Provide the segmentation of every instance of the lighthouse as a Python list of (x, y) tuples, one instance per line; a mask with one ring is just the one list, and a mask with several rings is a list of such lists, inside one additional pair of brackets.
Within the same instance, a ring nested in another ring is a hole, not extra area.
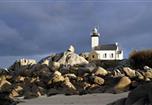
[(98, 32), (97, 28), (95, 28), (92, 30), (91, 37), (91, 47), (93, 51), (95, 47), (99, 46), (99, 38), (100, 34)]
[(97, 29), (98, 28), (94, 28), (91, 33), (91, 48), (92, 50), (89, 55), (89, 58), (88, 58), (90, 61), (95, 60), (123, 60), (123, 51), (118, 45), (118, 43), (108, 44), (104, 44), (100, 45), (99, 40), (100, 34)]

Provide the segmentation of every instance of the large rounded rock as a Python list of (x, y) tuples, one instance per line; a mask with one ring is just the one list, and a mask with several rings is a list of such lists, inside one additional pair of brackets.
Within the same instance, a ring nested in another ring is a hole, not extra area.
[(96, 76), (94, 76), (93, 79), (93, 81), (95, 84), (102, 85), (104, 84), (104, 79), (100, 77)]
[(151, 68), (148, 66), (144, 66), (144, 70), (151, 70), (152, 68)]
[(47, 94), (46, 92), (47, 96), (50, 96), (58, 94), (63, 94), (63, 90), (54, 88), (49, 88), (51, 89), (47, 90)]
[(64, 81), (64, 77), (63, 76), (55, 75), (52, 79), (52, 81), (53, 83), (62, 82)]
[(86, 90), (89, 86), (90, 88), (91, 84), (86, 82), (80, 82), (79, 85), (78, 89), (79, 88), (83, 88), (81, 89)]
[(151, 105), (152, 103), (152, 83), (148, 83), (141, 85), (137, 87), (137, 88), (130, 92), (127, 99), (125, 103), (125, 105), (135, 105), (133, 104), (138, 105)]
[(148, 70), (147, 70), (144, 75), (145, 75), (145, 80), (150, 80), (148, 81), (152, 80), (152, 69)]
[(69, 52), (65, 52), (62, 57), (58, 60), (59, 63), (65, 65), (71, 65), (71, 66), (79, 64), (81, 65), (82, 64), (88, 64), (88, 61), (84, 58), (80, 56), (77, 54)]
[(115, 86), (114, 89), (116, 92), (121, 92), (126, 90), (127, 88), (128, 90), (129, 85), (130, 87), (131, 81), (128, 77), (124, 76), (124, 78), (123, 76)]
[(39, 88), (36, 84), (30, 84), (24, 87), (24, 97), (25, 99), (29, 99), (41, 96), (41, 94)]
[(24, 76), (18, 76), (15, 78), (15, 82), (24, 82), (25, 78)]
[(136, 71), (136, 77), (140, 80), (144, 80), (144, 76), (142, 72), (138, 71)]
[(47, 60), (45, 60), (42, 62), (41, 63), (42, 65), (46, 65), (49, 66), (50, 62), (50, 61), (46, 59)]
[(12, 90), (10, 94), (14, 97), (18, 97), (19, 95), (20, 94), (16, 91), (14, 90)]
[(92, 85), (88, 87), (87, 90), (88, 93), (99, 93), (103, 92), (100, 85), (96, 84), (90, 84)]
[(126, 75), (123, 73), (118, 69), (115, 70), (110, 73), (111, 75), (111, 77), (122, 77)]
[(64, 78), (59, 71), (55, 71), (52, 78), (48, 83), (49, 84), (54, 83), (63, 82), (65, 79)]
[(77, 79), (77, 76), (74, 74), (65, 74), (65, 77), (68, 77), (70, 79)]
[(24, 91), (22, 86), (18, 85), (17, 85), (12, 89), (11, 94), (13, 97), (22, 96), (23, 95), (23, 91)]
[(62, 85), (63, 85), (63, 89), (64, 89), (66, 94), (72, 94), (76, 93), (76, 89), (74, 85), (71, 83), (69, 78), (67, 77), (65, 77), (65, 79)]
[(12, 97), (11, 97), (9, 92), (2, 92), (4, 93), (0, 93), (0, 105), (16, 105), (18, 103), (17, 100), (16, 100)]
[(26, 91), (24, 95), (24, 99), (28, 99), (35, 98), (41, 96), (41, 95), (39, 91), (36, 92)]
[(59, 70), (60, 66), (60, 63), (56, 62), (51, 62), (50, 66), (52, 70), (53, 70), (56, 71), (54, 70)]
[(101, 67), (98, 67), (95, 71), (95, 75), (100, 76), (106, 76), (108, 73), (108, 71)]
[(48, 66), (47, 65), (38, 64), (34, 65), (33, 65), (31, 69), (30, 68), (31, 74), (39, 76), (42, 75), (46, 75), (50, 74), (48, 75), (52, 74), (52, 72)]
[(12, 84), (8, 81), (7, 81), (5, 76), (1, 75), (3, 76), (0, 76), (0, 92), (9, 92), (11, 90), (12, 86)]
[(133, 70), (128, 67), (124, 67), (123, 70), (126, 75), (131, 78), (137, 77), (136, 76), (135, 70)]

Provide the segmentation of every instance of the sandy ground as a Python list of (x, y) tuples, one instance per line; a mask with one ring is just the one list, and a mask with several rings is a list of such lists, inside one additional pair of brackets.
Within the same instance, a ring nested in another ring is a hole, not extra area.
[(106, 105), (117, 100), (122, 98), (127, 97), (128, 93), (126, 91), (125, 93), (117, 94), (104, 93), (96, 94), (89, 94), (81, 96), (77, 95), (68, 96), (62, 95), (56, 95), (48, 97), (45, 96), (33, 99), (23, 100), (24, 101), (18, 104), (19, 105), (56, 105), (54, 104), (59, 105)]

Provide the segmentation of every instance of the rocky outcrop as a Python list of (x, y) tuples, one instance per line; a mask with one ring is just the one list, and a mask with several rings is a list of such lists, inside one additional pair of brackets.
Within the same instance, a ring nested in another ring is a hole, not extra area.
[[(82, 65), (77, 64), (73, 64), (71, 61), (65, 60), (68, 54), (74, 54), (75, 57), (75, 53), (73, 53), (74, 49), (70, 48), (62, 55), (58, 56), (54, 56), (56, 60), (57, 61), (52, 61), (48, 64), (50, 65), (43, 64), (39, 64), (41, 63), (35, 64), (22, 66), (20, 67), (22, 71), (23, 72), (18, 72), (14, 71), (8, 75), (9, 74), (5, 74), (7, 78), (6, 80), (6, 84), (13, 83), (13, 88), (11, 88), (10, 93), (15, 97), (22, 96), (25, 98), (32, 98), (40, 96), (46, 94), (49, 96), (55, 94), (82, 94), (98, 92), (106, 92), (117, 93), (127, 91), (131, 89), (132, 88), (136, 88), (140, 82), (147, 81), (147, 77), (150, 81), (151, 80), (150, 69), (145, 71), (142, 71), (134, 70), (128, 67), (125, 67), (121, 69), (117, 69), (112, 71), (107, 70), (93, 63), (86, 63)], [(80, 60), (70, 55), (69, 60), (70, 58), (73, 62), (77, 62)], [(19, 71), (17, 69), (13, 68), (8, 71), (16, 70)], [(29, 75), (24, 75), (27, 73)], [(17, 66), (13, 66), (11, 67), (15, 67)], [(70, 64), (67, 63), (69, 62)]]
[(57, 62), (61, 63), (59, 64), (67, 65), (71, 65), (71, 66), (79, 64), (81, 65), (82, 64), (88, 64), (88, 61), (84, 58), (75, 53), (71, 51), (67, 50), (67, 52), (64, 52), (62, 57), (61, 55), (61, 57)]
[[(82, 65), (69, 65), (65, 64), (65, 65), (61, 64), (58, 62), (52, 62), (49, 66), (45, 64), (34, 64), (31, 66), (26, 66), (26, 69), (21, 69), (27, 71), (28, 71), (28, 75), (23, 74), (22, 72), (18, 72), (14, 71), (13, 76), (14, 77), (11, 77), (12, 73), (8, 74), (5, 75), (5, 79), (7, 76), (6, 82), (7, 80), (6, 84), (13, 83), (13, 88), (10, 84), (11, 87), (10, 90), (6, 88), (5, 89), (9, 90), (11, 95), (14, 97), (22, 96), (25, 98), (32, 98), (39, 97), (39, 96), (47, 94), (48, 96), (56, 94), (64, 94), (68, 95), (77, 94), (82, 94), (98, 92), (100, 93), (104, 92), (117, 93), (127, 91), (133, 88), (131, 87), (136, 88), (140, 82), (146, 81), (146, 78), (151, 78), (150, 73), (149, 75), (150, 70), (144, 71), (139, 71), (131, 69), (132, 68), (125, 67), (120, 70), (119, 69), (112, 71), (107, 70), (99, 66), (97, 66), (93, 63), (90, 63)], [(69, 49), (68, 53), (71, 53)]]
[(29, 68), (36, 64), (36, 61), (32, 59), (23, 59), (25, 58), (17, 60), (16, 61), (13, 65), (8, 68), (9, 71), (13, 71), (11, 72), (14, 73), (16, 75), (21, 75), (19, 74), (25, 75), (29, 75), (30, 71), (29, 73)]
[(25, 58), (17, 60), (16, 61), (9, 69), (14, 70), (14, 71), (19, 70), (24, 66), (30, 66), (36, 64), (36, 61), (33, 59), (23, 59)]
[[(71, 46), (67, 49), (68, 50), (62, 53), (56, 54), (54, 56), (46, 57), (45, 59), (41, 60), (41, 62), (39, 63), (44, 64), (44, 63), (51, 66), (52, 62), (57, 62), (62, 65), (71, 65), (71, 66), (79, 64), (77, 65), (81, 64), (80, 65), (84, 64), (88, 64), (88, 61), (84, 58), (75, 53), (75, 48), (72, 46)], [(45, 62), (46, 62), (48, 63), (46, 63)]]
[[(69, 49), (62, 53), (51, 55), (43, 59), (38, 63), (37, 64), (35, 60), (31, 60), (25, 59), (17, 60), (8, 70), (6, 69), (2, 71), (4, 72), (0, 72), (0, 93), (4, 93), (8, 92), (11, 97), (23, 97), (27, 99), (32, 98), (38, 97), (44, 95), (50, 96), (52, 95), (59, 94), (72, 95), (77, 94), (81, 95), (89, 93), (101, 93), (105, 92), (116, 93), (127, 91), (130, 91), (137, 87), (141, 84), (152, 81), (152, 69), (147, 67), (143, 70), (136, 70), (129, 68), (131, 67), (127, 67), (121, 66), (123, 67), (112, 70), (108, 70), (101, 66), (93, 62), (89, 62), (84, 58), (75, 53), (75, 49), (71, 45)], [(126, 100), (125, 98), (122, 102), (121, 99), (117, 104), (122, 104), (126, 103), (126, 105), (128, 104), (137, 103), (143, 102), (144, 98), (145, 97), (140, 95), (143, 94), (141, 93), (136, 95), (133, 91), (133, 94), (135, 94), (135, 97), (140, 96), (139, 99), (141, 100), (137, 100), (130, 94), (133, 100), (131, 102), (129, 98)], [(142, 93), (148, 95), (148, 96), (147, 100), (149, 97), (152, 97), (149, 93), (144, 92)], [(150, 93), (152, 91), (147, 88), (143, 89), (143, 91), (147, 89)], [(138, 88), (137, 91), (139, 91)]]

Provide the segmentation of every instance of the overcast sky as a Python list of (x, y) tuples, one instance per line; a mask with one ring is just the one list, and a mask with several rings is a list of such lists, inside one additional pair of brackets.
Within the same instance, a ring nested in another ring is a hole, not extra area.
[(51, 53), (57, 53), (65, 51), (70, 44), (74, 45), (78, 53), (86, 51), (90, 51), (90, 35), (92, 28), (97, 27), (101, 35), (100, 40), (101, 44), (105, 44), (118, 42), (123, 49), (126, 57), (132, 49), (143, 49), (152, 48), (152, 2), (147, 0), (83, 0), (68, 0), (66, 1), (60, 0), (0, 0), (0, 67), (6, 67), (12, 64), (15, 60), (23, 57), (28, 58), (32, 58), (39, 59), (44, 57)]

